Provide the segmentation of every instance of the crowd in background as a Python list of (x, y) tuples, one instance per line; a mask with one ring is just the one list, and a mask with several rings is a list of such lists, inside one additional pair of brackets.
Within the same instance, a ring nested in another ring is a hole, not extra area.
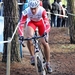
[[(50, 4), (48, 0), (43, 0), (43, 6), (47, 11), (50, 10), (49, 13), (50, 11), (51, 21), (51, 26), (54, 27), (64, 27), (62, 26), (66, 27), (66, 20), (67, 18), (66, 17), (67, 13), (66, 10), (67, 12), (66, 7), (64, 4), (62, 6), (62, 1), (60, 0), (54, 0), (54, 1), (51, 5), (51, 2)], [(48, 1), (48, 5), (47, 3)], [(63, 15), (64, 15), (64, 16), (63, 17)]]
[[(53, 0), (55, 1), (51, 4), (49, 0), (40, 0), (40, 5), (44, 7), (45, 8), (47, 12), (50, 12), (48, 13), (47, 14), (50, 20), (50, 23), (52, 27), (66, 27), (66, 22), (67, 18), (63, 16), (60, 16), (63, 15), (67, 15), (66, 11), (66, 7), (63, 3), (62, 5), (62, 0)], [(22, 11), (28, 7), (28, 1), (30, 0), (18, 0), (18, 3), (24, 3), (19, 5), (19, 11), (20, 17), (21, 19)], [(3, 7), (1, 8), (0, 6), (0, 15), (3, 15)], [(3, 1), (1, 0), (0, 0), (1, 3)], [(60, 14), (60, 15), (59, 15), (59, 14)]]

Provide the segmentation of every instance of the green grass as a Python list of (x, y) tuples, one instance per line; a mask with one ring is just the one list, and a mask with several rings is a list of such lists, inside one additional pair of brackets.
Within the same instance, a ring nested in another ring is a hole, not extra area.
[[(62, 0), (62, 4), (68, 5), (67, 4), (67, 0)], [(51, 5), (54, 1), (55, 0), (50, 0)]]
[(70, 44), (68, 45), (62, 45), (61, 48), (64, 53), (75, 52), (75, 45), (74, 44)]
[(60, 53), (73, 53), (74, 52), (75, 54), (75, 44), (69, 44), (65, 43), (67, 44), (55, 44), (55, 46), (53, 45), (51, 45), (51, 52)]
[(67, 46), (65, 45), (60, 46), (64, 49), (68, 49), (71, 50), (75, 49), (75, 45), (73, 44), (71, 44)]

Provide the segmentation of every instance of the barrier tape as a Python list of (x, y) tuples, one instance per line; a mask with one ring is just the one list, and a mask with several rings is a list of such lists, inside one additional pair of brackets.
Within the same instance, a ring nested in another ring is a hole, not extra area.
[(16, 32), (19, 26), (19, 22), (16, 27), (12, 36), (10, 39), (11, 40), (5, 41), (0, 41), (0, 45), (2, 43), (10, 43), (13, 39)]
[[(23, 5), (25, 3), (18, 3), (18, 5)], [(4, 3), (2, 2), (0, 2), (0, 5)]]
[(68, 14), (68, 15), (75, 16), (75, 14), (69, 13)]
[(60, 16), (68, 18), (68, 16), (59, 14), (56, 14), (48, 12), (46, 13), (51, 14), (58, 16)]
[[(25, 3), (18, 3), (18, 5), (23, 5)], [(0, 4), (3, 4), (3, 2), (0, 2)]]
[[(68, 16), (59, 14), (54, 14), (55, 15), (64, 17), (68, 18)], [(68, 15), (75, 16), (75, 14), (69, 13), (67, 13)], [(47, 12), (48, 14), (52, 14), (54, 13)]]

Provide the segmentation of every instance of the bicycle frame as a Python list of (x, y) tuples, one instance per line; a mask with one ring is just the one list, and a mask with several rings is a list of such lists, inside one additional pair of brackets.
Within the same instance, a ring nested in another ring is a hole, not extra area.
[[(42, 57), (44, 57), (42, 51), (39, 47), (39, 44), (38, 39), (41, 38), (45, 37), (46, 34), (41, 36), (38, 36), (38, 32), (36, 30), (34, 36), (35, 37), (23, 39), (18, 39), (23, 41), (32, 40), (33, 40), (33, 44), (35, 49), (34, 51), (35, 59), (35, 66), (37, 73), (37, 75), (39, 75), (39, 74), (42, 75), (46, 75), (45, 69), (44, 66), (44, 62), (45, 64), (44, 60), (46, 60)], [(42, 74), (40, 74), (40, 73), (41, 73)]]
[[(35, 49), (34, 53), (39, 52), (38, 40), (36, 39), (34, 39), (33, 42)], [(37, 37), (38, 35), (37, 31), (36, 30), (34, 36)]]
[[(35, 52), (35, 66), (37, 74), (38, 75), (46, 75), (46, 69), (45, 64), (46, 60), (42, 51), (41, 47), (39, 47), (39, 43), (37, 39), (34, 39), (33, 42), (34, 42)], [(35, 35), (33, 35), (37, 37), (38, 35), (38, 31), (35, 31)]]

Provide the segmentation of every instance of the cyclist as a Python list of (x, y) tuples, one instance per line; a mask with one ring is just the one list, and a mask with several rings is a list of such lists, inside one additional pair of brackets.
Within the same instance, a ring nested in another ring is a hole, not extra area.
[[(47, 40), (48, 38), (48, 34), (50, 30), (51, 27), (49, 21), (47, 17), (46, 10), (41, 6), (40, 5), (40, 0), (30, 0), (28, 3), (29, 7), (25, 9), (22, 13), (22, 16), (20, 22), (18, 31), (20, 36), (20, 38), (24, 38), (24, 32), (23, 34), (24, 29), (24, 25), (26, 29), (25, 28), (26, 37), (29, 38), (33, 37), (34, 35), (34, 33), (37, 26), (38, 28), (38, 32), (40, 36), (44, 34), (46, 31), (47, 35)], [(48, 42), (47, 44), (46, 42), (43, 37), (42, 39), (41, 37), (40, 41), (42, 42), (44, 48), (44, 52), (46, 57), (47, 63), (46, 61), (46, 66), (49, 74), (50, 73), (52, 72), (52, 69), (50, 65), (50, 50)], [(34, 55), (34, 47), (32, 41), (33, 40), (29, 40), (28, 42), (27, 40), (27, 45), (31, 55), (31, 64), (34, 65), (35, 64)]]

